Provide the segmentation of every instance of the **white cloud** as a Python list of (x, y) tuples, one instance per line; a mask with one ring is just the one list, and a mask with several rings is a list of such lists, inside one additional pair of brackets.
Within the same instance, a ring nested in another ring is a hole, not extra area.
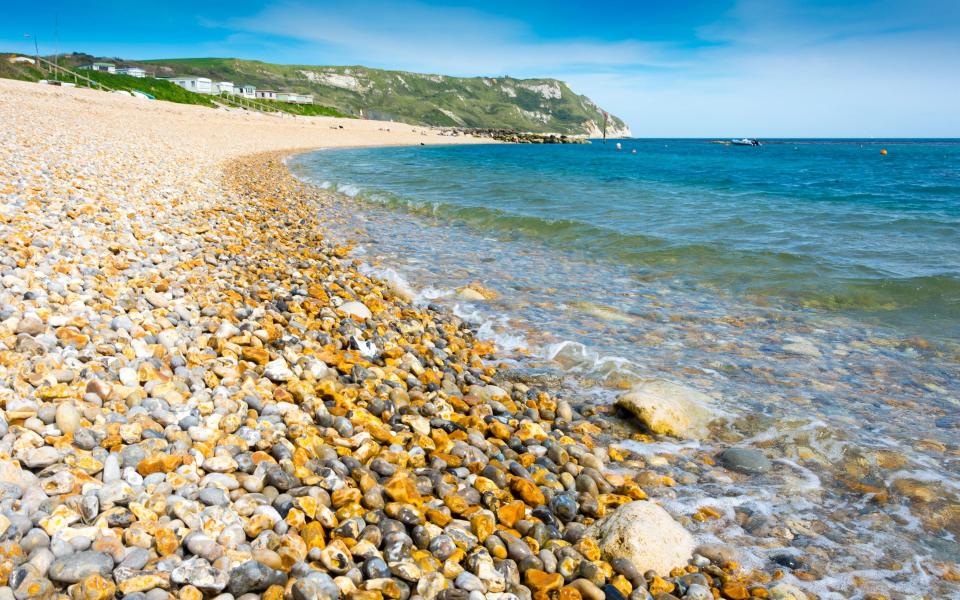
[(472, 9), (429, 6), (417, 3), (372, 3), (339, 2), (318, 7), (294, 2), (285, 2), (274, 5), (251, 17), (232, 20), (225, 25), (241, 30), (291, 38), (318, 44), (314, 56), (303, 58), (323, 62), (329, 55), (350, 57), (349, 62), (390, 66), (403, 69), (461, 75), (483, 75), (513, 73), (527, 74), (553, 67), (580, 68), (603, 67), (671, 67), (680, 64), (669, 57), (669, 48), (662, 44), (632, 40), (606, 41), (575, 39), (553, 42), (536, 39), (522, 22), (483, 13)]

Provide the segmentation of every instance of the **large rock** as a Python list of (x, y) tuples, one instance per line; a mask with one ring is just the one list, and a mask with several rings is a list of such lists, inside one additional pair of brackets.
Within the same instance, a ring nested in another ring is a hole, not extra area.
[(706, 427), (712, 417), (712, 399), (699, 391), (677, 384), (661, 380), (649, 380), (637, 384), (627, 393), (618, 398), (616, 404), (633, 414), (653, 433), (689, 439), (703, 437), (706, 433)]
[(370, 309), (363, 303), (356, 301), (349, 301), (339, 307), (340, 311), (341, 311), (349, 316), (357, 318), (359, 320), (363, 320), (370, 319), (372, 316)]
[(668, 512), (655, 503), (647, 501), (635, 501), (622, 506), (613, 513), (589, 527), (585, 535), (596, 540), (606, 561), (621, 558), (630, 561), (640, 573), (651, 569), (664, 576), (675, 567), (685, 567), (692, 556), (695, 545), (693, 536), (670, 516)]

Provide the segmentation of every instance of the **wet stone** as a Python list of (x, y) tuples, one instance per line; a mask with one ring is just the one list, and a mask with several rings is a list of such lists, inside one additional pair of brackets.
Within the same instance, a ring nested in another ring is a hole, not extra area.
[(494, 378), (494, 382), (501, 386), (504, 382), (519, 383), (532, 387), (537, 387), (545, 389), (556, 389), (562, 386), (564, 375), (561, 371), (555, 369), (540, 367), (505, 369), (497, 372)]
[(755, 450), (747, 448), (730, 448), (723, 451), (718, 457), (721, 463), (726, 467), (732, 470), (748, 474), (761, 474), (769, 471), (772, 467), (771, 461), (761, 453)]
[(586, 579), (576, 579), (568, 585), (579, 592), (583, 600), (605, 600), (605, 592), (592, 582)]
[(713, 600), (714, 597), (710, 591), (710, 588), (706, 586), (698, 584), (691, 584), (687, 589), (683, 597), (686, 600)]
[(960, 429), (960, 415), (950, 415), (937, 418), (934, 422), (936, 427), (947, 429)]

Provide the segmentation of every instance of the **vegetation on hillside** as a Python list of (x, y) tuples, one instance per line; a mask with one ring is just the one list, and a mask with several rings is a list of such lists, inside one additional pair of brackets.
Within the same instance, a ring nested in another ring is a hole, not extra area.
[(317, 116), (340, 117), (350, 118), (354, 116), (346, 114), (334, 108), (329, 107), (316, 104), (291, 104), (282, 102), (265, 100), (258, 100), (259, 103), (292, 114), (307, 116)]
[[(188, 91), (168, 81), (152, 78), (136, 78), (131, 76), (76, 69), (77, 65), (67, 61), (60, 61), (61, 65), (78, 73), (87, 78), (100, 83), (111, 90), (140, 91), (151, 95), (160, 100), (186, 104), (192, 104), (213, 107), (214, 103), (210, 97)], [(57, 79), (82, 86), (88, 85), (82, 80), (65, 73), (56, 75), (43, 65), (39, 68), (29, 63), (11, 63), (6, 55), (0, 55), (0, 77), (28, 81), (37, 81), (45, 79)]]
[(11, 79), (26, 81), (37, 81), (48, 76), (44, 72), (38, 69), (34, 65), (27, 63), (12, 63), (7, 59), (14, 55), (4, 54), (0, 54), (0, 78)]
[[(229, 58), (202, 58), (137, 61), (103, 58), (75, 53), (60, 56), (60, 63), (72, 69), (95, 61), (108, 61), (120, 65), (141, 67), (154, 77), (201, 76), (217, 81), (230, 81), (237, 85), (253, 85), (260, 89), (313, 94), (315, 105), (303, 105), (258, 101), (289, 113), (302, 115), (349, 116), (398, 121), (422, 125), (481, 128), (501, 128), (528, 132), (599, 136), (604, 124), (604, 112), (588, 98), (573, 92), (564, 82), (552, 79), (519, 79), (508, 77), (485, 77), (463, 78), (356, 67), (285, 65)], [(167, 82), (152, 78), (141, 79), (95, 72), (90, 76), (113, 88), (146, 91), (159, 99), (196, 104), (212, 105), (215, 98), (189, 92)], [(42, 78), (37, 70), (22, 64), (13, 65), (4, 60), (0, 68), (0, 77), (34, 80)], [(629, 130), (622, 120), (610, 115), (606, 130), (610, 136), (629, 135)]]
[[(78, 70), (79, 65), (88, 64), (94, 59), (81, 61), (72, 55), (59, 61), (61, 65), (103, 85), (110, 90), (137, 91), (144, 92), (159, 100), (212, 107), (217, 106), (218, 97), (191, 92), (168, 81), (152, 77), (138, 78), (126, 75), (84, 70)], [(84, 81), (63, 73), (56, 77), (45, 67), (39, 69), (29, 63), (11, 63), (6, 55), (0, 55), (0, 77), (28, 81), (38, 81), (44, 79), (58, 79), (83, 86), (87, 85)], [(327, 116), (344, 117), (349, 116), (329, 107), (318, 105), (295, 105), (272, 101), (256, 101), (261, 105), (267, 106), (272, 109), (298, 115), (311, 116)], [(224, 104), (231, 104), (225, 101), (220, 102)]]
[(192, 104), (212, 107), (215, 106), (213, 99), (209, 96), (191, 92), (177, 85), (167, 81), (153, 78), (137, 78), (132, 76), (89, 71), (82, 71), (84, 75), (95, 81), (97, 81), (114, 90), (140, 91), (154, 96), (157, 100), (161, 100), (185, 104)]
[[(498, 127), (524, 131), (598, 135), (603, 125), (603, 113), (589, 98), (576, 94), (563, 82), (552, 79), (519, 79), (508, 77), (485, 77), (463, 78), (374, 69), (359, 66), (343, 67), (326, 67), (299, 65), (283, 65), (229, 58), (143, 60), (138, 64), (160, 76), (191, 75), (254, 85), (261, 89), (285, 90), (314, 94), (315, 101), (353, 115), (427, 125), (467, 127)], [(625, 134), (629, 130), (620, 119), (610, 116), (608, 130), (612, 135)]]

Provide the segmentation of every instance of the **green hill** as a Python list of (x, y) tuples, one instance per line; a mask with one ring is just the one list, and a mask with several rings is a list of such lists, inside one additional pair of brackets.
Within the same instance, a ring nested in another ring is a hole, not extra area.
[[(278, 65), (257, 61), (228, 58), (187, 58), (143, 61), (142, 66), (156, 71), (158, 76), (195, 75), (271, 89), (280, 89), (314, 94), (315, 101), (353, 115), (419, 124), (458, 127), (500, 127), (522, 131), (574, 134), (599, 135), (604, 120), (599, 108), (588, 98), (575, 93), (563, 82), (553, 79), (516, 79), (512, 77), (452, 77), (357, 67), (322, 67), (303, 65)], [(611, 115), (607, 132), (614, 136), (630, 133), (623, 121)]]
[[(508, 77), (481, 77), (465, 78), (375, 69), (357, 66), (342, 67), (333, 66), (280, 65), (254, 61), (226, 58), (143, 60), (140, 66), (157, 71), (157, 76), (192, 75), (256, 86), (260, 89), (275, 89), (314, 94), (316, 102), (353, 115), (427, 125), (467, 127), (495, 127), (534, 132), (599, 135), (604, 121), (600, 109), (587, 97), (574, 93), (564, 82), (553, 79), (519, 79)], [(607, 131), (611, 136), (628, 135), (629, 130), (623, 121), (611, 115)]]
[[(597, 136), (601, 134), (604, 118), (601, 109), (587, 97), (573, 92), (564, 82), (553, 79), (520, 79), (509, 77), (479, 77), (465, 78), (348, 66), (279, 65), (256, 61), (227, 58), (160, 59), (144, 61), (94, 57), (86, 54), (76, 53), (59, 57), (61, 64), (74, 67), (94, 61), (108, 61), (127, 66), (141, 66), (156, 77), (201, 76), (217, 81), (230, 81), (237, 85), (253, 85), (258, 88), (314, 94), (314, 103), (333, 113), (434, 126), (500, 128), (529, 132)], [(610, 137), (629, 136), (629, 129), (622, 120), (610, 114), (606, 131)]]

